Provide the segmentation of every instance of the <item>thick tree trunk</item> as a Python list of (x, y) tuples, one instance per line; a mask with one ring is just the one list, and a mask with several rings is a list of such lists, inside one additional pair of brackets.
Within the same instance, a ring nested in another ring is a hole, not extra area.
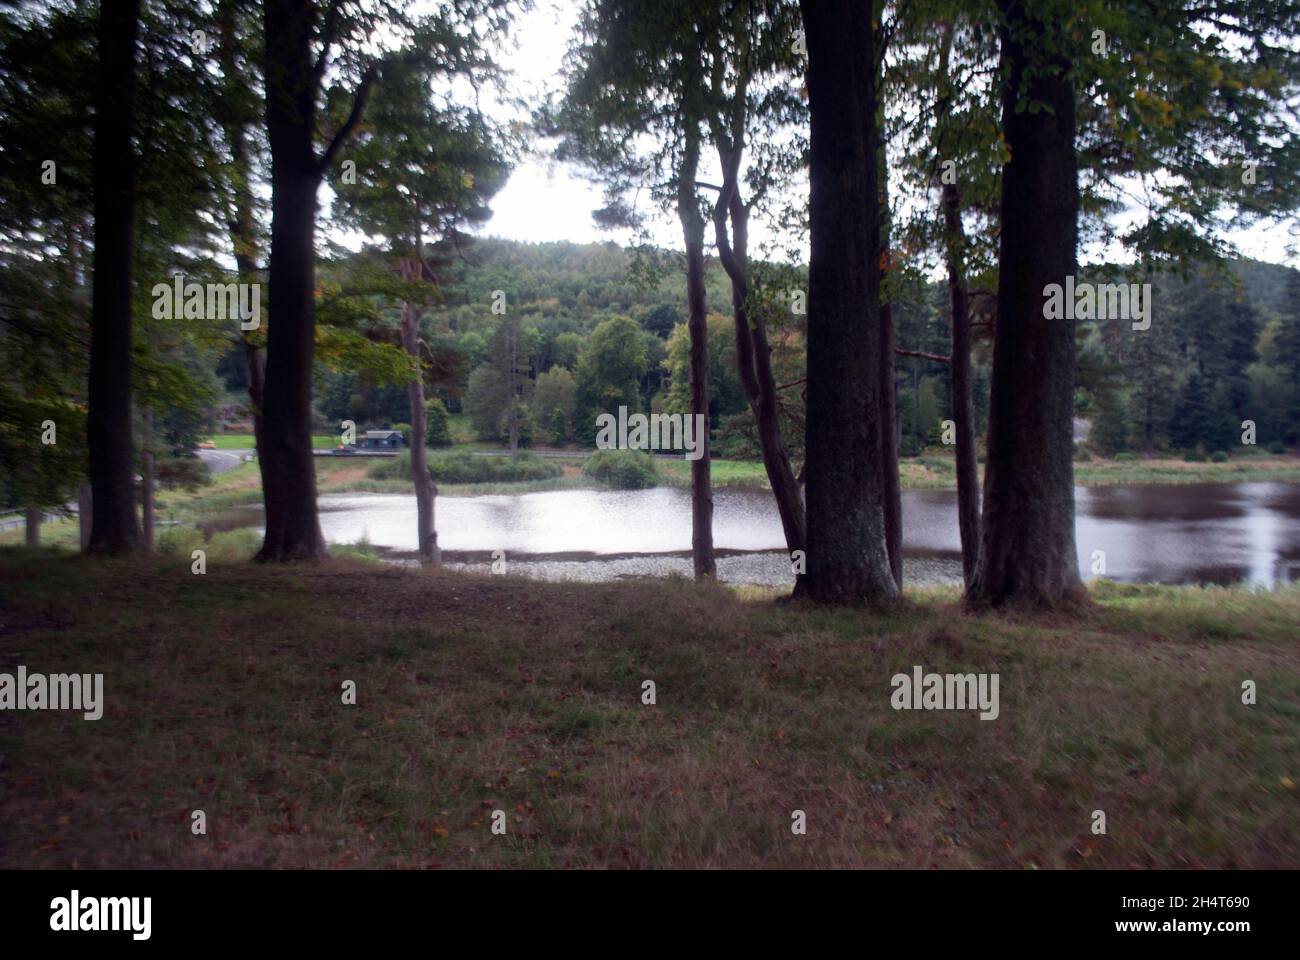
[(139, 0), (121, 0), (101, 5), (98, 30), (98, 69), (93, 170), (95, 232), (91, 350), (87, 423), (90, 481), (94, 499), (93, 522), (88, 549), (97, 553), (121, 553), (138, 547), (139, 531), (134, 506), (131, 401), (132, 324), (131, 319), (134, 191), (133, 109)]
[(708, 343), (704, 256), (704, 219), (700, 211), (695, 191), (700, 145), (698, 134), (688, 130), (685, 157), (679, 174), (677, 209), (683, 232), (686, 257), (688, 324), (690, 343), (690, 414), (694, 424), (702, 414), (703, 432), (697, 439), (702, 455), (692, 463), (692, 551), (694, 574), (697, 579), (717, 577), (712, 528), (713, 504), (711, 480)]
[[(991, 390), (981, 552), (969, 598), (974, 605), (1055, 606), (1080, 592), (1074, 528), (1072, 413), (1075, 351), (1074, 321), (1044, 318), (1045, 287), (1061, 283), (1076, 270), (1078, 193), (1073, 91), (1066, 61), (1044, 62), (1051, 45), (1042, 40), (1059, 28), (1028, 17), (1019, 2), (1000, 0), (1005, 15), (1001, 31), (1003, 82), (1003, 129), (1011, 157), (1003, 170), (998, 300)], [(1016, 110), (1021, 97), (1040, 107), (1036, 110)]]
[(266, 516), (266, 535), (258, 560), (283, 561), (322, 557), (327, 554), (318, 519), (311, 434), (312, 374), (314, 347), (314, 227), (320, 171), (313, 144), (316, 109), (316, 83), (312, 69), (312, 7), (289, 0), (266, 0), (264, 7), (267, 115), (272, 161), (272, 230), (268, 296), (275, 319), (269, 326), (260, 458)]
[[(802, 494), (781, 436), (776, 384), (771, 365), (771, 352), (763, 319), (748, 315), (747, 304), (749, 295), (747, 246), (748, 210), (739, 194), (738, 180), (740, 151), (719, 148), (719, 156), (723, 170), (722, 190), (714, 210), (715, 240), (721, 262), (730, 280), (737, 349), (738, 377), (756, 423), (765, 469), (775, 498), (788, 549), (791, 553), (805, 550), (805, 520)], [(796, 590), (802, 575), (796, 574)]]
[(810, 114), (810, 246), (807, 381), (806, 473), (807, 573), (801, 594), (819, 602), (876, 604), (896, 599), (899, 591), (889, 566), (880, 476), (883, 398), (879, 288), (879, 260), (881, 217), (877, 167), (876, 100), (872, 6), (869, 0), (801, 0), (808, 52), (807, 83)]
[(980, 517), (977, 456), (971, 381), (969, 300), (964, 275), (964, 255), (965, 239), (961, 213), (960, 191), (955, 184), (943, 184), (942, 203), (946, 234), (945, 256), (948, 282), (951, 330), (950, 383), (952, 412), (955, 428), (957, 501), (964, 584), (970, 589), (978, 565), (980, 538)]
[[(427, 432), (427, 418), (422, 369), (419, 365), (418, 311), (414, 305), (403, 302), (401, 308), (403, 347), (417, 364), (417, 375), (408, 385), (411, 433), (410, 457), (413, 483), (416, 491), (418, 548), (421, 564), (440, 564), (441, 556), (438, 544), (435, 523), (436, 486), (428, 471), (426, 442)], [(420, 275), (421, 267), (418, 259), (413, 258), (402, 262), (403, 279), (412, 280)]]
[(25, 509), (25, 543), (27, 547), (32, 548), (38, 547), (40, 542), (40, 529), (43, 518), (43, 508), (30, 506)]

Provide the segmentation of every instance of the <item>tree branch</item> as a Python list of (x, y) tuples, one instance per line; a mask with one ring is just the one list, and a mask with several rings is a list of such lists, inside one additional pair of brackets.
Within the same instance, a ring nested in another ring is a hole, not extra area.
[(378, 72), (378, 62), (370, 64), (363, 76), (356, 92), (351, 110), (345, 122), (333, 137), (318, 164), (318, 169), (322, 177), (329, 168), (335, 155), (346, 141), (360, 120), (363, 113), (370, 89)]

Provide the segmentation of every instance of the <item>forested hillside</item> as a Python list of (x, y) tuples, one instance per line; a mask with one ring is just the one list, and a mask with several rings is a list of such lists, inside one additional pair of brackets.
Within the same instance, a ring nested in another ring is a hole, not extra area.
[[(421, 316), (421, 335), (436, 354), (434, 396), (452, 413), (467, 413), (480, 439), (503, 440), (507, 433), (508, 393), (501, 385), (514, 371), (527, 400), (521, 442), (591, 444), (595, 428), (585, 429), (583, 400), (613, 389), (638, 411), (686, 412), (687, 346), (684, 325), (685, 280), (672, 252), (625, 249), (615, 244), (532, 244), (489, 238), (464, 242), (445, 259), (440, 302), (429, 305)], [(1091, 425), (1087, 448), (1095, 455), (1173, 450), (1206, 454), (1239, 446), (1242, 419), (1256, 421), (1258, 444), (1295, 443), (1299, 394), (1294, 372), (1300, 368), (1300, 273), (1288, 267), (1239, 260), (1217, 272), (1168, 273), (1155, 278), (1151, 327), (1126, 337), (1128, 321), (1081, 321), (1077, 414)], [(906, 288), (895, 305), (898, 354), (896, 383), (902, 452), (909, 455), (942, 441), (942, 422), (951, 417), (951, 388), (946, 364), (913, 353), (948, 355), (947, 289), (935, 282)], [(753, 421), (736, 375), (734, 338), (725, 273), (712, 257), (706, 269), (711, 338), (711, 419), (720, 454), (735, 457), (758, 457)], [(317, 409), (321, 430), (335, 430), (342, 419), (380, 428), (406, 422), (406, 387), (363, 370), (332, 370), (322, 362), (317, 368)], [(773, 352), (784, 384), (803, 377), (803, 319), (794, 314)], [(988, 328), (976, 329), (972, 385), (978, 433), (986, 430), (990, 357)], [(801, 448), (802, 395), (797, 385), (781, 392), (787, 440), (796, 451)], [(226, 388), (237, 402), (246, 395), (245, 366), (235, 350), (220, 362)], [(397, 324), (395, 309), (380, 309), (371, 334), (379, 340)], [(334, 263), (333, 271), (346, 278), (355, 261)], [(493, 312), (494, 302), (509, 307), (505, 315)]]

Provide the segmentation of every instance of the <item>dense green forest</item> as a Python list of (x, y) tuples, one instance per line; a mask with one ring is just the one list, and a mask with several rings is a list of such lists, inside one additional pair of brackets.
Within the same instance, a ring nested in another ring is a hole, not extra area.
[[(530, 244), (486, 237), (469, 243), (449, 262), (440, 302), (421, 314), (421, 335), (436, 355), (434, 399), (449, 412), (469, 415), (477, 438), (497, 442), (506, 439), (506, 401), (498, 385), (513, 337), (519, 343), (519, 373), (528, 402), (521, 443), (594, 445), (591, 417), (600, 406), (579, 402), (613, 389), (635, 411), (685, 412), (687, 369), (683, 277), (670, 252), (601, 244)], [(1162, 275), (1154, 285), (1151, 329), (1124, 336), (1124, 322), (1081, 321), (1076, 412), (1089, 425), (1085, 449), (1093, 455), (1164, 452), (1202, 454), (1240, 449), (1241, 420), (1255, 420), (1258, 445), (1295, 444), (1300, 400), (1300, 274), (1287, 266), (1237, 260), (1217, 272)], [(758, 458), (753, 418), (737, 378), (726, 276), (716, 259), (709, 258), (706, 273), (711, 332), (711, 425), (718, 456)], [(373, 373), (331, 369), (319, 362), (316, 371), (317, 421), (320, 432), (335, 432), (343, 419), (376, 429), (405, 424), (409, 414), (404, 383), (385, 384)], [(951, 382), (945, 363), (902, 353), (897, 358), (896, 386), (901, 450), (906, 456), (942, 442), (942, 422), (951, 417)], [(902, 350), (946, 356), (950, 334), (944, 285), (918, 282), (903, 290), (895, 305), (896, 342)], [(803, 318), (792, 315), (774, 353), (783, 382), (803, 377)], [(972, 390), (979, 434), (987, 428), (990, 354), (987, 335), (975, 338)], [(246, 366), (234, 348), (218, 362), (230, 414), (238, 415), (247, 398)], [(784, 423), (792, 449), (801, 450), (802, 393), (796, 388), (782, 391)], [(510, 307), (507, 315), (493, 314), (494, 295)], [(346, 274), (346, 259), (333, 268)]]

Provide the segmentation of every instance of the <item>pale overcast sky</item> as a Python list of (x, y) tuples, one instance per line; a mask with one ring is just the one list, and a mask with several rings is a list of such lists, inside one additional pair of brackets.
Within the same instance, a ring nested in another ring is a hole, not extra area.
[[(626, 242), (631, 238), (626, 231), (602, 231), (592, 223), (591, 212), (602, 204), (601, 189), (583, 179), (580, 171), (536, 157), (528, 157), (517, 167), (507, 185), (492, 202), (494, 217), (478, 231), (482, 235), (529, 241)], [(535, 99), (559, 88), (558, 72), (562, 67), (580, 4), (574, 0), (536, 0), (534, 9), (517, 20), (511, 31), (513, 49), (505, 50), (501, 59), (514, 73), (512, 88)], [(1300, 253), (1295, 249), (1300, 240), (1296, 219), (1285, 223), (1259, 227), (1229, 235), (1245, 255), (1264, 261), (1300, 266)], [(653, 230), (654, 238), (663, 246), (681, 249), (680, 233), (675, 222), (664, 218)], [(770, 235), (759, 221), (752, 228), (755, 252)], [(1095, 249), (1080, 251), (1083, 261), (1097, 261), (1107, 252)]]

